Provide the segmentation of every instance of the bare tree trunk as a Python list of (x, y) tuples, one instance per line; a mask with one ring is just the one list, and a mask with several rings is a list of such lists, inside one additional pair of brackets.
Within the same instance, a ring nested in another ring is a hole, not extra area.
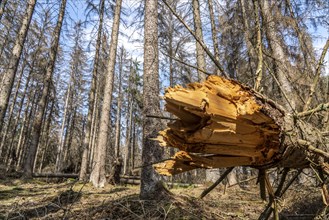
[(125, 48), (121, 47), (120, 52), (119, 66), (119, 70), (118, 81), (119, 79), (118, 86), (119, 86), (118, 89), (117, 106), (117, 110), (115, 132), (115, 145), (114, 147), (115, 151), (115, 155), (118, 159), (120, 152), (120, 147), (121, 123), (121, 116), (122, 94), (121, 88), (122, 86), (122, 79), (123, 63), (124, 49)]
[[(200, 11), (200, 7), (199, 0), (192, 0), (193, 14), (194, 22), (194, 26), (196, 37), (202, 41), (203, 41), (202, 27), (201, 20)], [(206, 66), (205, 59), (204, 50), (200, 43), (196, 41), (197, 64), (198, 69), (198, 77), (199, 81), (201, 81), (205, 80), (206, 77), (204, 73), (201, 71), (200, 70), (206, 71)]]
[(244, 37), (246, 44), (248, 57), (248, 61), (250, 69), (251, 74), (253, 75), (254, 73), (254, 62), (251, 60), (255, 57), (255, 53), (251, 40), (252, 36), (251, 35), (250, 28), (248, 22), (246, 11), (245, 3), (250, 1), (240, 0), (238, 1), (240, 1), (242, 16), (243, 23), (244, 29), (243, 34), (244, 32)]
[[(68, 140), (67, 147), (63, 149), (63, 163), (67, 161), (69, 152), (71, 149), (73, 137), (73, 134), (75, 130), (75, 126), (76, 116), (77, 111), (76, 106), (73, 111), (73, 115), (70, 121), (72, 122), (69, 124), (68, 125), (68, 132), (66, 136), (68, 136)], [(58, 171), (61, 171), (62, 173), (62, 169)], [(60, 166), (63, 167), (63, 166), (64, 165)]]
[(3, 83), (2, 87), (0, 91), (0, 127), (3, 127), (3, 123), (5, 116), (9, 100), (13, 85), (16, 73), (22, 52), (22, 51), (27, 34), (33, 13), (36, 2), (36, 0), (29, 0), (27, 10), (26, 8), (26, 13), (24, 17), (17, 37), (15, 43), (12, 53), (12, 57), (11, 57), (7, 72), (4, 75), (2, 82)]
[[(219, 62), (219, 47), (218, 38), (218, 34), (215, 21), (214, 11), (213, 0), (208, 0), (209, 13), (211, 25), (212, 37), (213, 42), (214, 52), (215, 59)], [(216, 74), (219, 75), (221, 74), (221, 71), (218, 69), (217, 68)]]
[[(24, 154), (25, 150), (24, 147), (24, 143), (27, 137), (27, 132), (32, 114), (33, 110), (33, 104), (35, 101), (37, 94), (32, 88), (27, 102), (26, 107), (24, 114), (24, 118), (22, 123), (22, 127), (20, 132), (19, 139), (17, 145), (16, 155), (18, 156), (16, 167), (17, 170), (21, 168), (21, 165), (24, 159)], [(30, 109), (29, 111), (29, 107), (31, 105)], [(33, 98), (30, 97), (34, 96), (33, 97)]]
[(29, 146), (28, 152), (27, 153), (27, 157), (24, 166), (24, 171), (25, 171), (24, 175), (29, 178), (32, 177), (33, 170), (33, 166), (41, 133), (42, 121), (46, 106), (46, 102), (48, 94), (49, 89), (51, 85), (52, 77), (56, 60), (58, 47), (60, 36), (63, 21), (65, 13), (66, 5), (66, 0), (62, 0), (61, 4), (57, 23), (54, 32), (53, 36), (52, 45), (50, 49), (50, 56), (46, 71), (43, 89), (41, 98), (38, 104), (38, 111), (34, 121), (33, 127), (32, 142)]
[(259, 4), (258, 0), (253, 0), (255, 22), (257, 37), (257, 48), (256, 46), (258, 53), (258, 63), (255, 75), (256, 75), (256, 78), (254, 88), (257, 91), (261, 90), (260, 89), (260, 85), (262, 78), (263, 74), (262, 73), (263, 63), (262, 44), (262, 38), (260, 24), (259, 13), (259, 9), (258, 4)]
[(105, 79), (104, 99), (103, 102), (100, 120), (98, 139), (95, 151), (96, 155), (90, 178), (90, 182), (91, 181), (95, 187), (104, 187), (106, 181), (105, 172), (105, 164), (107, 140), (109, 128), (111, 107), (114, 73), (116, 58), (116, 53), (118, 41), (119, 27), (121, 10), (122, 0), (117, 0), (115, 10), (112, 29), (111, 38), (110, 51), (108, 64), (107, 75)]
[(97, 80), (99, 64), (99, 58), (101, 42), (102, 33), (103, 25), (104, 10), (105, 6), (105, 0), (100, 0), (99, 24), (96, 43), (96, 48), (95, 53), (93, 70), (92, 75), (92, 79), (88, 102), (88, 111), (86, 127), (85, 136), (83, 144), (83, 152), (81, 165), (79, 177), (80, 180), (86, 180), (86, 174), (87, 176), (89, 157), (88, 153), (90, 150), (90, 142), (92, 134), (92, 123), (94, 111), (95, 94), (97, 85)]
[[(22, 94), (23, 94), (23, 96), (20, 102), (19, 107), (18, 115), (15, 120), (13, 132), (12, 131), (13, 137), (9, 147), (11, 150), (15, 134), (17, 129), (18, 123), (23, 105), (26, 95), (26, 94), (29, 84), (31, 78), (35, 68), (35, 63), (37, 60), (37, 56), (38, 56), (41, 49), (41, 45), (44, 37), (46, 27), (48, 20), (49, 19), (48, 14), (46, 14), (41, 31), (40, 36), (38, 40), (37, 47), (36, 51), (34, 52), (31, 58), (32, 62), (30, 66), (30, 70), (27, 77), (24, 90)], [(20, 86), (21, 80), (22, 75), (23, 77), (24, 68), (27, 63), (27, 59), (26, 58), (24, 62), (22, 65), (22, 69), (18, 82), (15, 95), (14, 94), (13, 104), (10, 110), (7, 128), (2, 140), (0, 148), (0, 157), (1, 155), (1, 150), (2, 152), (4, 142), (8, 132), (7, 130), (9, 126), (11, 119), (12, 113), (16, 99), (18, 94), (18, 90)]]
[(40, 163), (38, 171), (40, 173), (42, 172), (43, 164), (44, 164), (45, 156), (47, 152), (49, 144), (49, 139), (50, 141), (49, 135), (50, 131), (50, 127), (52, 119), (53, 110), (55, 105), (55, 100), (52, 100), (52, 102), (47, 119), (45, 127), (45, 134), (42, 142), (44, 143), (43, 145), (44, 147), (42, 149), (42, 155), (40, 161)]
[(99, 111), (97, 108), (99, 105), (99, 91), (98, 93), (99, 83), (96, 89), (94, 107), (93, 116), (91, 130), (91, 137), (89, 145), (90, 146), (89, 153), (89, 166), (87, 167), (91, 168), (95, 165), (93, 165), (94, 158), (95, 146), (97, 138), (98, 129), (99, 119)]
[[(17, 98), (19, 90), (21, 84), (22, 78), (25, 68), (27, 64), (27, 59), (25, 59), (22, 65), (20, 73), (18, 77), (17, 83), (13, 99), (9, 111), (9, 115), (7, 124), (4, 127), (4, 133), (2, 136), (2, 138), (0, 148), (0, 159), (3, 150), (10, 127), (11, 122), (13, 115), (13, 113)], [(9, 152), (10, 153), (11, 148), (9, 147), (7, 147), (7, 156)]]
[(290, 82), (289, 83), (288, 74), (289, 69), (282, 45), (280, 43), (280, 38), (276, 30), (276, 27), (269, 3), (269, 0), (264, 0), (266, 1), (262, 1), (263, 5), (261, 5), (263, 10), (262, 14), (264, 23), (266, 24), (265, 29), (266, 30), (269, 43), (272, 53), (272, 57), (274, 57), (275, 71), (276, 76), (280, 85), (283, 96), (286, 96), (286, 100), (284, 100), (284, 105), (287, 110), (292, 111), (296, 108), (295, 98), (293, 92), (294, 92)]
[[(19, 78), (18, 78), (14, 96), (12, 102), (11, 107), (10, 105), (8, 120), (7, 125), (5, 131), (5, 135), (4, 133), (2, 141), (1, 145), (5, 144), (7, 135), (9, 131), (12, 118), (14, 113), (14, 109), (16, 102), (17, 97), (18, 95), (19, 89), (21, 82), (24, 70), (27, 63), (27, 61), (23, 61), (25, 62), (22, 65), (22, 69), (19, 75)], [(12, 154), (12, 144), (10, 144), (7, 148), (7, 149), (4, 159), (5, 157), (5, 163), (7, 163), (9, 159)], [(14, 139), (14, 135), (11, 137), (13, 137), (12, 140)], [(0, 151), (1, 153), (1, 148)]]
[[(20, 101), (19, 108), (13, 128), (12, 133), (12, 137), (9, 146), (9, 148), (12, 148), (13, 145), (15, 140), (17, 128), (18, 128), (19, 122), (21, 115), (22, 109), (23, 111), (23, 106), (25, 98), (28, 96), (27, 92), (29, 87), (29, 83), (31, 78), (31, 75), (33, 71), (33, 68), (31, 68), (28, 76), (26, 80), (25, 87), (23, 92), (23, 96)], [(15, 145), (16, 155), (18, 155), (18, 151), (17, 149), (19, 146), (20, 145)], [(27, 110), (29, 105), (27, 103), (27, 106), (26, 108)], [(32, 94), (30, 91), (30, 95)], [(30, 101), (29, 99), (28, 103), (29, 103)], [(32, 98), (27, 97), (30, 99)], [(27, 113), (28, 112), (24, 113), (27, 114)]]
[(309, 36), (308, 38), (306, 33), (305, 35), (305, 30), (299, 26), (297, 18), (295, 16), (290, 0), (285, 0), (285, 2), (289, 10), (290, 15), (292, 19), (292, 25), (294, 30), (297, 35), (299, 43), (299, 45), (304, 57), (304, 63), (306, 67), (305, 70), (306, 70), (305, 75), (309, 75), (314, 72), (314, 69), (312, 68), (313, 64), (314, 66), (316, 65), (316, 61), (312, 48), (312, 41)]
[(144, 73), (143, 78), (143, 139), (142, 162), (140, 195), (141, 199), (152, 199), (161, 198), (161, 184), (159, 184), (160, 176), (156, 174), (152, 166), (147, 165), (151, 163), (160, 160), (163, 154), (163, 149), (155, 142), (150, 138), (155, 138), (157, 135), (157, 131), (161, 125), (160, 121), (156, 119), (146, 117), (146, 115), (161, 115), (159, 100), (159, 73), (158, 66), (159, 68), (158, 59), (158, 14), (157, 10), (158, 2), (157, 0), (145, 0), (144, 29), (144, 65), (143, 69)]
[(133, 129), (132, 145), (131, 152), (131, 170), (133, 171), (135, 168), (135, 156), (136, 140), (136, 125), (135, 118), (134, 116)]
[(129, 170), (130, 168), (129, 163), (131, 155), (131, 134), (132, 124), (133, 106), (133, 101), (131, 97), (130, 96), (129, 105), (128, 103), (129, 109), (129, 113), (128, 115), (126, 127), (127, 127), (126, 132), (126, 137), (125, 152), (124, 169), (124, 174), (129, 175)]
[[(42, 149), (42, 142), (43, 136), (41, 136), (41, 140), (38, 145), (36, 154), (33, 166), (33, 170), (35, 170), (37, 165), (38, 160), (38, 156), (42, 150), (41, 147)], [(42, 127), (41, 131), (42, 129), (42, 134), (46, 133), (45, 132), (45, 128), (46, 130), (45, 124), (43, 123)], [(45, 113), (44, 120), (46, 120), (46, 111)]]
[[(58, 147), (57, 151), (56, 164), (56, 172), (61, 172), (63, 160), (63, 153), (66, 135), (68, 129), (66, 129), (66, 132), (64, 136), (65, 128), (65, 127), (67, 123), (67, 115), (69, 108), (69, 102), (71, 102), (70, 97), (71, 99), (71, 93), (72, 79), (72, 75), (70, 78), (69, 85), (66, 96), (64, 110), (63, 119), (61, 127), (60, 138)], [(73, 71), (72, 69), (71, 71)], [(71, 74), (73, 74), (72, 72)]]

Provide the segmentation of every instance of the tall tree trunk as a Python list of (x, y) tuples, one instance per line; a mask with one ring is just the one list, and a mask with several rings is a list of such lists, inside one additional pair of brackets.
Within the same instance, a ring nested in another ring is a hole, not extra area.
[[(44, 36), (48, 20), (48, 16), (46, 14), (43, 24), (40, 36), (39, 40), (38, 38), (37, 48), (33, 54), (31, 58), (32, 62), (30, 66), (30, 70), (27, 77), (24, 90), (22, 94), (23, 94), (23, 96), (20, 102), (19, 107), (18, 116), (17, 116), (14, 124), (14, 128), (12, 131), (13, 137), (9, 148), (11, 148), (13, 143), (13, 141), (17, 128), (18, 122), (26, 94), (28, 88), (32, 73), (34, 72), (35, 66), (35, 62), (37, 61), (37, 57), (42, 47), (41, 46)], [(23, 64), (22, 65), (22, 70), (20, 75), (18, 78), (18, 83), (16, 88), (16, 92), (13, 99), (13, 105), (9, 112), (9, 117), (7, 125), (8, 124), (9, 125), (11, 120), (12, 113), (16, 99), (18, 94), (18, 90), (20, 86), (21, 80), (22, 75), (23, 77), (24, 68), (27, 63), (27, 59), (25, 59)], [(5, 133), (2, 138), (0, 149), (0, 155), (1, 157), (1, 152), (3, 148), (3, 144), (5, 143), (5, 139), (7, 135), (9, 126), (8, 126), (7, 127)]]
[(246, 11), (246, 2), (249, 2), (245, 0), (238, 0), (240, 1), (242, 16), (244, 31), (243, 30), (244, 36), (244, 37), (247, 49), (248, 59), (249, 66), (251, 74), (253, 75), (255, 66), (254, 62), (252, 61), (256, 56), (255, 57), (255, 52), (251, 41), (252, 37), (252, 35), (248, 22)]
[(0, 128), (2, 128), (7, 108), (15, 77), (16, 73), (19, 63), (23, 48), (32, 17), (34, 11), (35, 3), (36, 5), (36, 0), (29, 0), (27, 10), (26, 8), (26, 13), (24, 17), (18, 34), (15, 43), (12, 53), (7, 72), (4, 75), (2, 82), (3, 83), (2, 87), (0, 91)]
[(259, 4), (258, 0), (253, 0), (253, 6), (255, 21), (256, 30), (257, 42), (257, 46), (258, 58), (258, 62), (256, 72), (256, 78), (254, 88), (257, 92), (258, 91), (260, 90), (260, 85), (262, 78), (263, 74), (262, 73), (263, 63), (262, 44), (262, 38), (260, 24), (259, 13), (259, 9), (258, 4)]
[[(11, 34), (10, 33), (14, 26), (14, 22), (13, 22), (9, 24), (6, 31), (5, 38), (2, 42), (0, 42), (1, 47), (0, 52), (0, 58), (4, 59), (3, 58), (3, 54), (5, 50), (6, 46), (8, 46), (11, 38)], [(17, 16), (18, 3), (14, 3), (14, 7), (12, 11), (12, 16), (15, 17)], [(0, 88), (2, 87), (3, 83), (3, 76), (1, 76), (1, 84)]]
[[(25, 60), (21, 67), (22, 69), (18, 77), (17, 84), (16, 86), (14, 95), (10, 108), (9, 107), (8, 121), (5, 128), (5, 132), (3, 136), (0, 149), (0, 154), (1, 152), (1, 150), (6, 141), (6, 138), (8, 134), (13, 116), (14, 112), (14, 109), (19, 91), (20, 86), (22, 79), (23, 74), (27, 63), (27, 60)], [(7, 149), (5, 157), (5, 161), (8, 161), (9, 156), (10, 157), (12, 149), (12, 145), (9, 145), (9, 147), (7, 147)], [(1, 153), (0, 155), (1, 157)], [(13, 137), (14, 139), (14, 136)]]
[(272, 58), (274, 56), (275, 74), (280, 84), (281, 91), (286, 98), (284, 101), (284, 105), (287, 110), (292, 111), (296, 108), (295, 98), (293, 89), (291, 83), (289, 82), (288, 75), (289, 68), (283, 47), (282, 47), (280, 38), (276, 29), (276, 25), (273, 17), (269, 0), (264, 0), (266, 1), (262, 1), (263, 5), (261, 5), (263, 10), (262, 14), (264, 23), (266, 24), (265, 28), (267, 37), (269, 42), (268, 42), (272, 52)]
[(97, 108), (99, 105), (99, 99), (100, 101), (98, 89), (100, 84), (97, 85), (95, 96), (93, 116), (91, 130), (91, 136), (89, 144), (90, 147), (89, 152), (89, 168), (93, 167), (93, 165), (95, 146), (97, 138), (98, 129), (99, 119), (99, 111)]
[[(77, 110), (76, 105), (73, 111), (73, 115), (70, 121), (72, 122), (68, 125), (67, 131), (68, 129), (68, 134), (65, 136), (68, 136), (67, 147), (63, 149), (63, 163), (67, 161), (70, 149), (71, 149), (72, 144), (73, 136), (75, 129), (76, 116)], [(69, 163), (65, 165), (70, 165), (70, 163)], [(64, 165), (60, 166), (63, 167), (63, 166)], [(62, 171), (62, 170), (63, 169), (59, 170)]]
[[(23, 93), (22, 93), (23, 95), (20, 101), (18, 111), (15, 122), (14, 123), (12, 133), (12, 137), (9, 146), (9, 148), (12, 148), (13, 145), (16, 137), (16, 133), (19, 123), (21, 116), (21, 111), (22, 113), (25, 98), (28, 96), (27, 92), (29, 88), (29, 84), (33, 70), (34, 69), (32, 65), (32, 68), (31, 68), (25, 83), (25, 87)], [(15, 145), (16, 154), (18, 153), (17, 149), (19, 145)], [(28, 109), (28, 105), (27, 105), (26, 109)], [(32, 94), (30, 90), (30, 95)], [(31, 101), (29, 99), (28, 103)]]
[(125, 152), (124, 169), (124, 174), (130, 175), (129, 174), (129, 170), (130, 168), (129, 163), (131, 155), (131, 134), (132, 124), (133, 106), (133, 102), (132, 98), (128, 98), (130, 99), (129, 102), (128, 107), (129, 105), (129, 112), (127, 120), (126, 129), (126, 137)]
[[(4, 126), (4, 133), (2, 136), (2, 138), (0, 148), (0, 159), (3, 150), (10, 127), (11, 122), (13, 115), (13, 113), (17, 98), (19, 91), (20, 86), (25, 68), (27, 64), (27, 59), (25, 59), (22, 65), (20, 73), (18, 77), (17, 84), (15, 90), (14, 96), (9, 111), (8, 123)], [(10, 148), (7, 148), (7, 152), (9, 150), (10, 152)]]
[(131, 168), (132, 172), (134, 171), (135, 167), (135, 156), (136, 140), (136, 122), (135, 117), (134, 115), (133, 124), (133, 133), (132, 140), (131, 155)]
[[(201, 20), (200, 11), (200, 7), (199, 0), (192, 0), (193, 14), (194, 22), (194, 26), (196, 37), (202, 41), (203, 41), (202, 27)], [(205, 75), (202, 71), (206, 71), (206, 66), (205, 59), (204, 50), (200, 43), (196, 41), (197, 66), (198, 68), (198, 77), (199, 81), (201, 81), (205, 80), (206, 76)]]
[(116, 3), (111, 36), (111, 40), (109, 58), (107, 72), (105, 82), (104, 96), (101, 114), (100, 121), (98, 139), (95, 151), (95, 156), (94, 166), (91, 173), (90, 180), (95, 187), (104, 187), (106, 181), (105, 172), (105, 168), (106, 150), (110, 119), (111, 104), (112, 98), (113, 85), (115, 65), (116, 59), (116, 53), (118, 41), (119, 27), (121, 10), (122, 0), (117, 0)]
[(45, 127), (45, 134), (42, 139), (43, 139), (42, 144), (43, 142), (42, 155), (40, 161), (38, 172), (41, 173), (42, 171), (43, 165), (45, 160), (45, 156), (47, 152), (49, 144), (49, 140), (50, 140), (49, 136), (51, 123), (52, 119), (52, 116), (55, 104), (55, 100), (52, 100), (51, 105), (47, 119)]
[[(61, 172), (63, 160), (63, 153), (66, 135), (68, 128), (67, 128), (65, 132), (65, 128), (67, 123), (68, 110), (69, 112), (69, 104), (71, 101), (71, 93), (72, 81), (72, 77), (71, 75), (69, 85), (66, 96), (64, 110), (63, 119), (61, 127), (60, 138), (58, 147), (57, 151), (56, 164), (56, 172)], [(73, 71), (73, 70), (74, 69), (70, 70)], [(72, 72), (71, 74), (73, 74)], [(65, 133), (65, 136), (64, 134)]]
[(122, 86), (122, 79), (123, 63), (124, 49), (122, 46), (120, 52), (119, 66), (119, 70), (118, 81), (119, 79), (118, 86), (119, 86), (118, 89), (117, 106), (117, 110), (115, 132), (115, 144), (114, 148), (115, 150), (115, 154), (116, 158), (119, 158), (120, 150), (120, 146), (121, 122), (121, 116), (122, 94), (121, 88)]
[(20, 169), (24, 159), (24, 151), (25, 153), (24, 145), (25, 141), (27, 138), (27, 133), (30, 123), (30, 119), (32, 118), (33, 112), (33, 105), (37, 96), (37, 92), (33, 91), (33, 89), (31, 89), (29, 97), (27, 102), (26, 107), (24, 114), (24, 118), (22, 123), (22, 127), (20, 132), (18, 141), (17, 146), (16, 154), (18, 157), (16, 165), (16, 169), (18, 170)]
[[(211, 25), (212, 37), (213, 42), (214, 52), (215, 59), (219, 62), (219, 45), (217, 35), (218, 37), (218, 32), (216, 26), (214, 13), (213, 0), (208, 0), (209, 13)], [(217, 68), (216, 74), (219, 75), (221, 74), (221, 71)]]
[(304, 28), (299, 27), (298, 18), (296, 18), (296, 17), (291, 4), (290, 0), (285, 0), (285, 2), (288, 8), (290, 15), (292, 19), (292, 26), (297, 36), (300, 48), (304, 58), (304, 63), (306, 67), (305, 70), (305, 74), (308, 75), (314, 72), (314, 69), (311, 67), (316, 65), (316, 59), (313, 52), (312, 43), (312, 39), (306, 34)]
[(38, 111), (34, 121), (33, 128), (32, 141), (30, 145), (27, 153), (27, 157), (24, 166), (25, 176), (31, 178), (33, 171), (33, 166), (41, 133), (41, 129), (43, 117), (46, 107), (48, 92), (51, 85), (52, 77), (57, 56), (57, 52), (59, 43), (60, 35), (63, 21), (65, 13), (66, 5), (67, 0), (62, 0), (61, 4), (58, 18), (56, 26), (54, 31), (52, 43), (50, 50), (50, 55), (48, 64), (46, 70), (45, 80), (44, 81), (44, 85), (41, 98), (38, 104)]
[(141, 199), (151, 199), (160, 198), (161, 189), (159, 184), (160, 176), (156, 174), (152, 166), (147, 166), (151, 163), (160, 160), (163, 154), (163, 149), (155, 142), (151, 139), (157, 137), (157, 131), (161, 125), (159, 120), (146, 117), (148, 115), (161, 115), (159, 100), (159, 73), (158, 66), (159, 68), (158, 57), (158, 13), (157, 8), (158, 4), (158, 0), (145, 0), (144, 27), (144, 64), (143, 69), (144, 73), (143, 78), (143, 140), (142, 161), (141, 184), (140, 195)]
[(101, 0), (100, 2), (99, 23), (96, 44), (96, 48), (95, 53), (93, 70), (92, 74), (92, 78), (91, 87), (89, 92), (88, 107), (88, 112), (86, 125), (85, 136), (83, 144), (83, 152), (81, 166), (80, 170), (79, 179), (85, 181), (88, 169), (89, 156), (88, 153), (90, 150), (90, 142), (92, 134), (92, 122), (94, 111), (95, 94), (97, 83), (97, 79), (99, 64), (99, 58), (101, 43), (103, 25), (103, 21), (105, 4), (105, 0)]

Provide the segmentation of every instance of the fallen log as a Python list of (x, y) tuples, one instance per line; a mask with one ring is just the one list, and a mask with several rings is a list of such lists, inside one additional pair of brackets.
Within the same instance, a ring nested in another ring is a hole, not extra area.
[[(79, 176), (79, 174), (75, 174), (59, 173), (34, 173), (32, 176), (35, 178), (78, 178)], [(120, 183), (123, 184), (139, 185), (140, 183), (140, 177), (136, 176), (132, 176), (122, 175), (120, 177)], [(187, 187), (191, 186), (200, 187), (204, 185), (200, 184), (193, 184), (174, 182), (165, 182), (168, 186), (183, 187)]]
[(298, 115), (285, 111), (280, 105), (249, 88), (235, 81), (217, 76), (209, 76), (205, 82), (188, 84), (187, 87), (177, 86), (167, 89), (164, 98), (166, 102), (166, 110), (176, 116), (177, 120), (168, 123), (168, 128), (160, 132), (156, 140), (164, 147), (174, 147), (180, 150), (170, 159), (154, 165), (157, 172), (164, 175), (172, 175), (199, 168), (219, 168), (239, 166), (248, 166), (263, 169), (275, 167), (298, 168), (308, 167), (311, 162), (321, 167), (327, 165), (329, 152), (326, 138), (322, 136), (321, 132), (310, 124), (302, 120)]
[(32, 176), (34, 178), (78, 178), (79, 176), (79, 174), (75, 174), (61, 173), (33, 173)]

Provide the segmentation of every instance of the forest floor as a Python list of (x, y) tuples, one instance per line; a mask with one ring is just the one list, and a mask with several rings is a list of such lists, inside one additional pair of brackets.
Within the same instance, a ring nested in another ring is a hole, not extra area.
[[(258, 187), (255, 182), (251, 182), (249, 187), (243, 189), (237, 186), (227, 188), (224, 194), (224, 186), (219, 186), (212, 191), (202, 200), (197, 198), (207, 186), (197, 187), (192, 185), (184, 188), (180, 187), (174, 188), (170, 190), (173, 194), (158, 201), (152, 201), (140, 200), (138, 196), (139, 192), (139, 186), (126, 185), (116, 186), (107, 185), (105, 188), (99, 189), (94, 188), (91, 184), (85, 184), (69, 179), (60, 183), (48, 182), (43, 179), (24, 180), (7, 178), (0, 180), (0, 219), (197, 219), (257, 219), (266, 205), (259, 197)], [(313, 219), (323, 208), (320, 189), (310, 186), (294, 185), (279, 202), (280, 212), (288, 219)]]

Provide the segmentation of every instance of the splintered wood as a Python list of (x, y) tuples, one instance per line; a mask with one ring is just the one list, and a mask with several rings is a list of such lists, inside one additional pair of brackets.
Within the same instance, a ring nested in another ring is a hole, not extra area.
[(161, 146), (178, 148), (180, 150), (170, 159), (154, 166), (158, 173), (165, 175), (172, 175), (198, 168), (219, 168), (235, 166), (259, 166), (269, 163), (274, 160), (280, 147), (280, 140), (281, 126), (275, 121), (275, 115), (281, 114), (278, 110), (272, 107), (264, 99), (260, 98), (251, 90), (232, 80), (225, 79), (217, 76), (210, 76), (205, 82), (189, 84), (186, 89), (180, 86), (167, 89), (164, 98), (166, 102), (166, 110), (173, 114), (178, 118), (175, 122), (169, 123), (166, 130), (159, 132), (158, 140)]

